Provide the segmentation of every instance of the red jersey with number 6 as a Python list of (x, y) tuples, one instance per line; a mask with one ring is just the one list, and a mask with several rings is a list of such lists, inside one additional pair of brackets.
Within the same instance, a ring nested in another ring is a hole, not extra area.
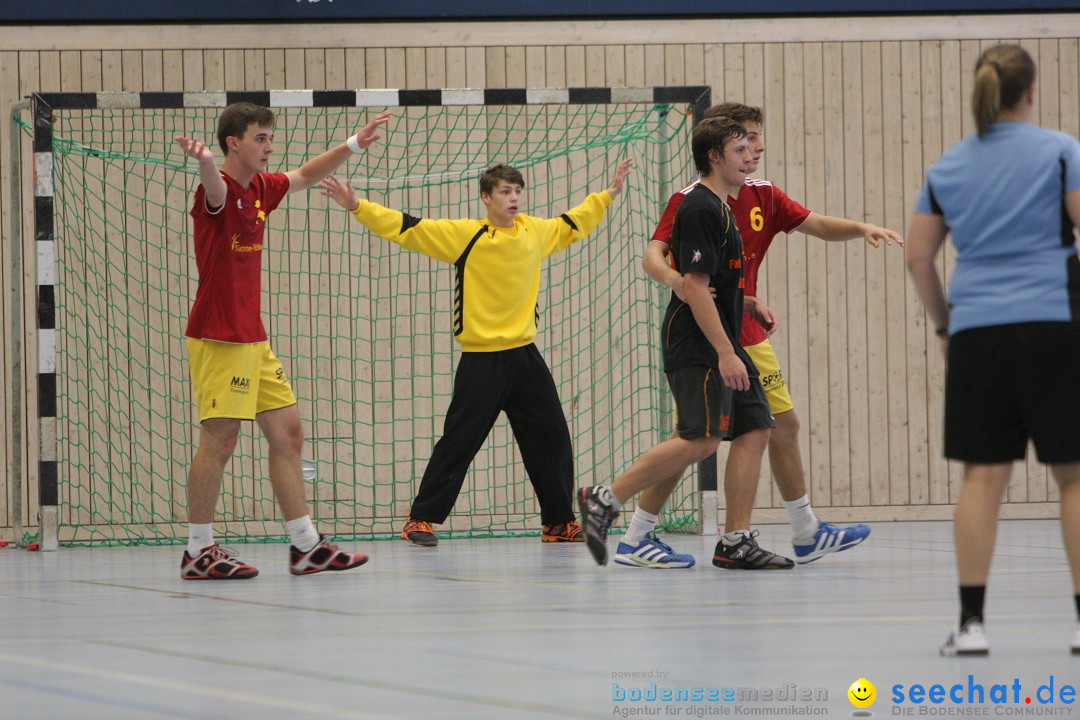
[[(748, 177), (737, 198), (728, 197), (727, 201), (734, 215), (743, 244), (744, 262), (745, 295), (757, 296), (756, 288), (759, 270), (765, 255), (775, 236), (781, 232), (789, 233), (802, 224), (811, 212), (791, 199), (780, 189), (767, 181)], [(685, 197), (699, 183), (695, 182), (671, 196), (651, 239), (670, 244), (675, 214)], [(739, 344), (745, 347), (762, 343), (766, 338), (765, 329), (750, 315), (744, 313)]]
[(260, 314), (261, 291), (261, 259), (266, 216), (277, 207), (289, 190), (290, 182), (285, 174), (258, 173), (245, 189), (232, 178), (222, 173), (227, 189), (224, 205), (217, 213), (211, 213), (205, 206), (205, 188), (200, 184), (190, 213), (194, 221), (194, 241), (199, 280), (185, 335), (191, 338), (234, 343), (254, 343), (268, 340)]

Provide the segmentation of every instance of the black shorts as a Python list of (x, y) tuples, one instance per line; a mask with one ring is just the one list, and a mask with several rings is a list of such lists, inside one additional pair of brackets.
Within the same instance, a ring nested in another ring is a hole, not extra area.
[(970, 463), (1000, 463), (1024, 459), (1029, 438), (1033, 441), (1039, 462), (1054, 464), (1080, 462), (1080, 324), (1060, 322), (1040, 322), (1002, 325), (961, 331), (950, 338), (945, 397), (945, 457)]
[(675, 399), (677, 415), (677, 434), (684, 439), (718, 437), (729, 441), (752, 430), (776, 427), (765, 393), (758, 377), (750, 376), (750, 388), (745, 391), (736, 391), (725, 386), (717, 367), (693, 366), (679, 369), (666, 373), (668, 381)]

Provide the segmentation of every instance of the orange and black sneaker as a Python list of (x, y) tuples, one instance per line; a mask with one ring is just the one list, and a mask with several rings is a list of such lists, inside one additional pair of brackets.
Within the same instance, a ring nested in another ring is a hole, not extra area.
[(582, 531), (582, 524), (575, 520), (566, 523), (551, 525), (543, 525), (541, 540), (545, 542), (553, 543), (558, 542), (585, 542), (585, 537)]
[(414, 545), (425, 546), (436, 546), (438, 542), (430, 523), (426, 521), (416, 520), (410, 517), (407, 521), (401, 533), (401, 537)]

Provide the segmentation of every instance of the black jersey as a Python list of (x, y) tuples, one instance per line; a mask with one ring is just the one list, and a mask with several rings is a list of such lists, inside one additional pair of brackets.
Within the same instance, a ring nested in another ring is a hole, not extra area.
[[(732, 213), (726, 203), (704, 185), (699, 184), (685, 198), (675, 215), (670, 248), (676, 269), (684, 275), (691, 272), (704, 273), (710, 277), (709, 283), (716, 291), (715, 304), (730, 342), (751, 376), (757, 376), (756, 369), (739, 343), (744, 297), (743, 258), (741, 238)], [(690, 306), (672, 293), (662, 327), (663, 368), (668, 371), (695, 365), (717, 367), (718, 355), (694, 319)]]

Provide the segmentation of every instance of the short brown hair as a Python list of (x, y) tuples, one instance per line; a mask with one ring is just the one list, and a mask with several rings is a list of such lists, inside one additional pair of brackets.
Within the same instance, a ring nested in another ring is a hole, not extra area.
[(717, 105), (713, 105), (705, 111), (704, 118), (725, 117), (729, 118), (744, 126), (748, 123), (763, 125), (763, 110), (759, 107), (750, 106), (736, 102), (726, 102)]
[(490, 195), (501, 181), (506, 181), (520, 186), (525, 188), (525, 182), (521, 173), (517, 169), (505, 164), (497, 164), (485, 171), (480, 178), (480, 186), (481, 194), (486, 194)]
[(222, 151), (227, 155), (229, 151), (226, 138), (231, 137), (242, 138), (251, 125), (271, 128), (275, 127), (275, 115), (271, 109), (250, 103), (244, 102), (229, 104), (222, 112), (219, 118), (217, 136)]
[(696, 168), (701, 177), (707, 177), (710, 173), (709, 151), (714, 149), (723, 157), (724, 146), (732, 139), (744, 138), (747, 134), (745, 127), (728, 117), (721, 116), (702, 120), (694, 129), (692, 135), (692, 151)]

